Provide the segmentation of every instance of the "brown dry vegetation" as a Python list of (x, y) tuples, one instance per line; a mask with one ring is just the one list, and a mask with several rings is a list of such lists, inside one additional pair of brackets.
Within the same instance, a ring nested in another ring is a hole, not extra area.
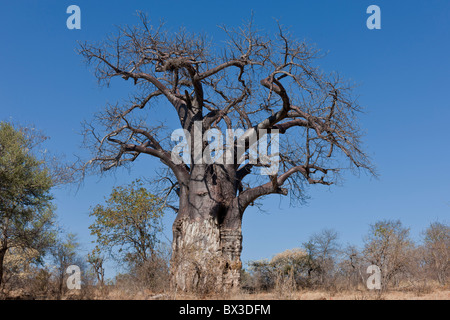
[[(433, 223), (425, 230), (423, 244), (416, 244), (409, 238), (408, 229), (403, 227), (399, 221), (382, 221), (371, 225), (363, 247), (359, 248), (352, 246), (342, 248), (337, 241), (337, 233), (331, 230), (324, 230), (311, 236), (309, 241), (296, 248), (279, 253), (269, 260), (250, 261), (241, 271), (241, 287), (225, 292), (218, 290), (214, 283), (209, 282), (201, 283), (198, 291), (189, 293), (175, 290), (170, 285), (170, 254), (162, 250), (146, 263), (129, 264), (127, 269), (113, 279), (104, 279), (104, 269), (101, 263), (88, 265), (71, 250), (67, 251), (67, 246), (58, 246), (53, 253), (59, 259), (54, 259), (54, 267), (30, 264), (28, 255), (13, 251), (7, 256), (6, 271), (3, 284), (0, 288), (0, 299), (67, 300), (225, 300), (450, 300), (449, 275), (449, 229), (447, 225), (439, 223)], [(78, 264), (81, 268), (81, 290), (69, 290), (65, 284), (68, 276), (65, 272), (65, 266), (70, 263)], [(373, 274), (367, 271), (367, 267), (374, 264), (380, 267), (381, 289), (368, 290), (367, 285), (368, 279)], [(185, 259), (191, 258), (187, 254)]]
[[(424, 291), (411, 289), (399, 290), (393, 290), (383, 293), (361, 289), (362, 290), (345, 290), (336, 292), (321, 290), (297, 290), (289, 294), (289, 298), (276, 292), (252, 293), (248, 293), (240, 291), (236, 291), (225, 295), (221, 294), (198, 295), (192, 294), (156, 293), (149, 290), (145, 290), (136, 292), (113, 288), (106, 293), (99, 290), (94, 290), (89, 292), (67, 293), (61, 300), (85, 299), (94, 300), (450, 300), (450, 288), (428, 288)], [(37, 297), (18, 291), (12, 292), (4, 299), (31, 299), (44, 300), (50, 297)]]

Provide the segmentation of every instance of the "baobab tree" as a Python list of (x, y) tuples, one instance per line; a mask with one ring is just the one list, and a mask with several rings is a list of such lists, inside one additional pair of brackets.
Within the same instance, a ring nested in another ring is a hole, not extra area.
[[(240, 280), (242, 240), (241, 223), (246, 208), (262, 197), (274, 194), (291, 195), (291, 199), (302, 199), (307, 184), (331, 185), (336, 182), (341, 171), (345, 169), (355, 169), (373, 172), (370, 161), (361, 148), (361, 135), (356, 116), (361, 109), (352, 96), (352, 86), (336, 74), (326, 74), (313, 64), (322, 55), (315, 47), (292, 37), (286, 29), (278, 24), (274, 35), (266, 35), (254, 28), (252, 21), (237, 29), (220, 27), (227, 40), (220, 44), (209, 41), (207, 36), (190, 33), (182, 28), (176, 32), (169, 32), (162, 23), (154, 28), (144, 15), (140, 15), (140, 25), (132, 27), (119, 27), (116, 33), (99, 43), (81, 43), (79, 51), (93, 70), (100, 84), (109, 85), (113, 77), (132, 82), (135, 89), (129, 103), (109, 105), (90, 122), (85, 124), (86, 143), (94, 153), (91, 159), (82, 166), (84, 170), (94, 169), (106, 171), (117, 167), (131, 164), (143, 154), (158, 158), (167, 169), (163, 181), (167, 182), (168, 199), (177, 198), (178, 205), (170, 205), (177, 213), (174, 221), (171, 266), (171, 284), (179, 290), (195, 290), (207, 284), (226, 290), (239, 285)], [(208, 152), (212, 140), (202, 138), (210, 129), (227, 130), (240, 129), (244, 133), (232, 140), (232, 150), (243, 150), (239, 161), (237, 151), (232, 156), (233, 161), (199, 162), (193, 146), (200, 143), (201, 152)], [(268, 166), (261, 158), (251, 162), (252, 136), (259, 140), (278, 132), (278, 171), (262, 175), (261, 170)], [(174, 143), (170, 138), (174, 128), (156, 121), (157, 114), (173, 115), (179, 128), (184, 130), (189, 148), (188, 161), (179, 161), (178, 152), (172, 152)], [(201, 134), (195, 133), (200, 128)]]

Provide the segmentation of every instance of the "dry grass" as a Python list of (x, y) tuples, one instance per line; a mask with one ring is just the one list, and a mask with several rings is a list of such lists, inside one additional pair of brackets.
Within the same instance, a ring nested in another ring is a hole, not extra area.
[[(332, 293), (324, 291), (298, 291), (290, 293), (288, 297), (275, 292), (271, 293), (259, 293), (251, 294), (239, 292), (223, 295), (212, 294), (207, 296), (204, 295), (198, 296), (186, 294), (154, 293), (150, 291), (143, 291), (132, 293), (115, 290), (111, 290), (110, 292), (104, 295), (103, 294), (95, 293), (89, 297), (80, 297), (76, 294), (71, 294), (62, 298), (62, 300), (75, 300), (79, 299), (98, 300), (450, 300), (450, 290), (438, 290), (421, 294), (415, 292), (395, 291), (386, 292), (380, 295), (375, 292), (365, 291), (348, 291), (336, 293)], [(33, 297), (16, 293), (12, 293), (7, 299), (34, 299), (38, 299), (46, 300), (42, 297)]]
[[(450, 300), (450, 285), (444, 287), (440, 286), (435, 283), (430, 283), (426, 286), (405, 286), (395, 289), (391, 289), (385, 292), (380, 292), (376, 290), (368, 290), (362, 287), (347, 290), (343, 289), (335, 290), (315, 289), (297, 289), (292, 285), (292, 281), (277, 281), (277, 286), (271, 291), (248, 292), (243, 290), (235, 289), (227, 293), (207, 293), (191, 294), (161, 290), (149, 290), (141, 287), (131, 286), (106, 285), (103, 289), (97, 288), (93, 286), (86, 286), (80, 290), (67, 291), (61, 298), (61, 300)], [(55, 295), (35, 294), (21, 290), (16, 290), (7, 292), (0, 292), (0, 300), (6, 299), (35, 300), (49, 300), (58, 299)]]
[(280, 292), (248, 293), (237, 291), (226, 294), (214, 294), (197, 296), (192, 294), (154, 293), (147, 291), (138, 292), (134, 294), (125, 293), (121, 291), (111, 290), (106, 296), (96, 296), (95, 299), (118, 300), (450, 300), (450, 290), (446, 289), (435, 289), (425, 293), (421, 293), (416, 291), (398, 291), (394, 290), (380, 294), (374, 291), (365, 290), (333, 292), (317, 290), (309, 290), (289, 292), (289, 295), (284, 294), (280, 294)]

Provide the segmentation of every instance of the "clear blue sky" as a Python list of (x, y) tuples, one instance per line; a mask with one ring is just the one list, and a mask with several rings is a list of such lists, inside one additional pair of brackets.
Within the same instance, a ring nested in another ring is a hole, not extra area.
[[(314, 186), (307, 191), (311, 198), (304, 207), (290, 208), (286, 199), (274, 196), (264, 201), (266, 213), (260, 213), (254, 208), (247, 209), (243, 223), (243, 261), (270, 257), (278, 252), (301, 245), (311, 234), (324, 228), (333, 228), (340, 233), (340, 242), (360, 245), (369, 224), (381, 219), (400, 219), (411, 231), (413, 238), (419, 241), (421, 231), (434, 221), (448, 222), (450, 214), (450, 141), (449, 125), (450, 113), (450, 1), (327, 0), (315, 1), (197, 1), (188, 3), (181, 1), (103, 1), (82, 0), (24, 1), (2, 1), (0, 8), (0, 65), (2, 73), (0, 80), (0, 120), (11, 120), (23, 124), (33, 124), (52, 138), (47, 145), (52, 152), (65, 154), (67, 160), (73, 160), (73, 154), (79, 154), (81, 122), (90, 118), (108, 102), (114, 102), (127, 97), (127, 86), (115, 82), (110, 89), (98, 87), (95, 79), (75, 51), (77, 40), (99, 40), (114, 30), (114, 25), (137, 24), (136, 10), (145, 11), (154, 22), (164, 19), (169, 27), (175, 29), (182, 25), (193, 31), (204, 31), (217, 38), (222, 37), (217, 24), (238, 25), (253, 12), (256, 24), (269, 31), (276, 27), (274, 17), (290, 28), (293, 34), (314, 43), (330, 54), (319, 63), (327, 71), (335, 70), (360, 84), (356, 91), (359, 95), (359, 102), (367, 111), (359, 120), (367, 133), (365, 140), (367, 152), (371, 155), (380, 175), (378, 180), (364, 175), (357, 177), (347, 174), (343, 185), (330, 187)], [(130, 173), (119, 171), (116, 176), (103, 179), (89, 177), (80, 190), (70, 189), (54, 190), (60, 223), (69, 231), (77, 234), (86, 252), (91, 246), (89, 208), (102, 201), (114, 185), (126, 183), (143, 175), (152, 177), (155, 161), (141, 162)], [(67, 30), (66, 25), (66, 8), (73, 3), (81, 7), (82, 30)], [(366, 26), (366, 8), (373, 3), (381, 7), (382, 30), (368, 30)], [(171, 224), (175, 215), (169, 212), (165, 220), (167, 238), (171, 238)]]

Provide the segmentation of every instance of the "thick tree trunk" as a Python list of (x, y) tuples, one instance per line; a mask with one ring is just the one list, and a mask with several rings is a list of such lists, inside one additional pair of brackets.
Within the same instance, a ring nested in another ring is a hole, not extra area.
[(241, 218), (233, 185), (221, 182), (231, 181), (228, 179), (220, 180), (214, 173), (212, 181), (208, 178), (209, 174), (205, 171), (200, 173), (200, 179), (192, 179), (188, 187), (180, 193), (180, 211), (173, 225), (173, 235), (171, 269), (171, 282), (172, 288), (179, 291), (194, 292), (226, 291), (239, 286), (240, 282), (240, 273), (242, 265), (240, 259), (242, 245)]
[(190, 219), (177, 220), (174, 224), (173, 229), (174, 233), (171, 274), (172, 278), (172, 286), (177, 290), (192, 292), (203, 292), (228, 290), (239, 286), (241, 266), (240, 256), (242, 247), (242, 236), (240, 228), (232, 230), (222, 229), (213, 218), (202, 220), (188, 220)]

